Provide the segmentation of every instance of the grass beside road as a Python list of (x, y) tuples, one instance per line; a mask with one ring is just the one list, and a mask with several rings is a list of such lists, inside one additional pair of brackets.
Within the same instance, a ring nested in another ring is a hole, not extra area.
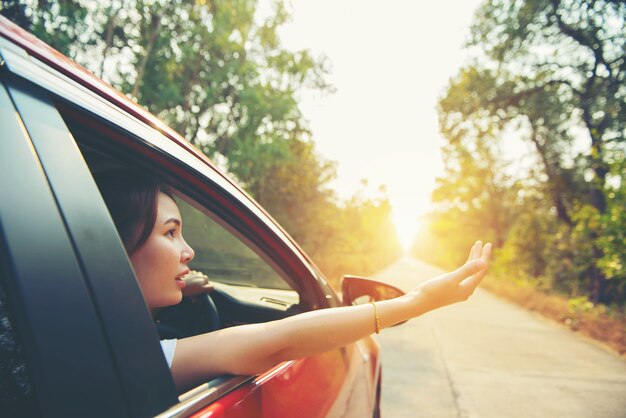
[(530, 285), (491, 278), (493, 279), (483, 281), (482, 287), (529, 310), (537, 312), (542, 315), (565, 325), (574, 331), (602, 342), (618, 352), (622, 357), (626, 359), (626, 314), (615, 309), (610, 309), (603, 305), (595, 305), (584, 297), (576, 298), (568, 298), (562, 295), (550, 294), (540, 291)]

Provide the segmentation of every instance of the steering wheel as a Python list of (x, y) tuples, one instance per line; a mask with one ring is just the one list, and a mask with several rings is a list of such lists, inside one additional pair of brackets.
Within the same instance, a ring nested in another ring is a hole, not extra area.
[(221, 328), (221, 324), (219, 314), (215, 304), (210, 295), (205, 293), (193, 296), (184, 297), (180, 303), (176, 305), (160, 309), (156, 316), (156, 324), (157, 330), (161, 339), (178, 339), (209, 332), (214, 331)]
[(221, 328), (221, 324), (219, 314), (216, 306), (211, 296), (207, 293), (208, 294), (201, 295), (204, 299), (206, 311), (205, 310), (206, 315), (207, 331), (205, 332), (211, 332), (217, 330)]

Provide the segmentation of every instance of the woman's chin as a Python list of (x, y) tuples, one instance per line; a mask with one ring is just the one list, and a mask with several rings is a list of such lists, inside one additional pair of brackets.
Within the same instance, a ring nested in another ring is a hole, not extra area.
[(166, 298), (162, 297), (155, 303), (149, 303), (147, 304), (153, 308), (163, 308), (179, 304), (182, 301), (183, 295), (181, 291), (177, 289), (177, 292), (173, 293)]
[(173, 298), (173, 302), (169, 305), (175, 305), (181, 302), (183, 298), (182, 290), (181, 292), (180, 289), (177, 293), (176, 297)]

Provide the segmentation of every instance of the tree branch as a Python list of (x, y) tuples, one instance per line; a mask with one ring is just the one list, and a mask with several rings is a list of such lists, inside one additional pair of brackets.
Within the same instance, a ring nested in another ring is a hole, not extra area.
[(574, 92), (578, 95), (582, 95), (582, 93), (574, 87), (570, 81), (566, 80), (560, 80), (550, 80), (544, 84), (510, 95), (506, 96), (500, 96), (488, 101), (487, 104), (504, 105), (510, 105), (518, 102), (521, 98), (527, 97), (544, 90), (549, 86), (554, 85), (561, 84), (566, 85)]
[(548, 178), (548, 186), (551, 192), (553, 201), (557, 212), (557, 217), (569, 227), (572, 227), (573, 223), (561, 194), (560, 186), (561, 182), (561, 178), (554, 170), (548, 158), (546, 146), (539, 141), (536, 125), (535, 127), (530, 119), (531, 131), (530, 138), (536, 149), (544, 166), (545, 172)]
[(551, 0), (554, 9), (552, 15), (556, 18), (556, 22), (561, 32), (573, 39), (579, 44), (590, 49), (594, 55), (595, 59), (594, 68), (594, 76), (597, 68), (600, 63), (604, 65), (609, 73), (610, 74), (611, 70), (604, 57), (602, 42), (598, 39), (589, 40), (582, 31), (574, 28), (566, 24), (557, 10), (562, 0)]
[(102, 78), (104, 70), (104, 65), (108, 55), (109, 49), (111, 48), (113, 40), (113, 35), (118, 14), (124, 6), (123, 2), (110, 16), (107, 21), (106, 27), (104, 35), (105, 40), (105, 44), (102, 55), (102, 59), (100, 63), (99, 77)]

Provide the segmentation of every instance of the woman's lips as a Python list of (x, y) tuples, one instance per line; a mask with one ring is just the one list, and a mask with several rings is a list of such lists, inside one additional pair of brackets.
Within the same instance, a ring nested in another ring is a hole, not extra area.
[(186, 269), (184, 272), (175, 278), (175, 281), (180, 289), (184, 288), (186, 285), (184, 278), (190, 271), (189, 269)]
[(176, 277), (175, 281), (177, 285), (180, 289), (183, 289), (186, 285), (182, 277), (182, 276), (180, 277)]

